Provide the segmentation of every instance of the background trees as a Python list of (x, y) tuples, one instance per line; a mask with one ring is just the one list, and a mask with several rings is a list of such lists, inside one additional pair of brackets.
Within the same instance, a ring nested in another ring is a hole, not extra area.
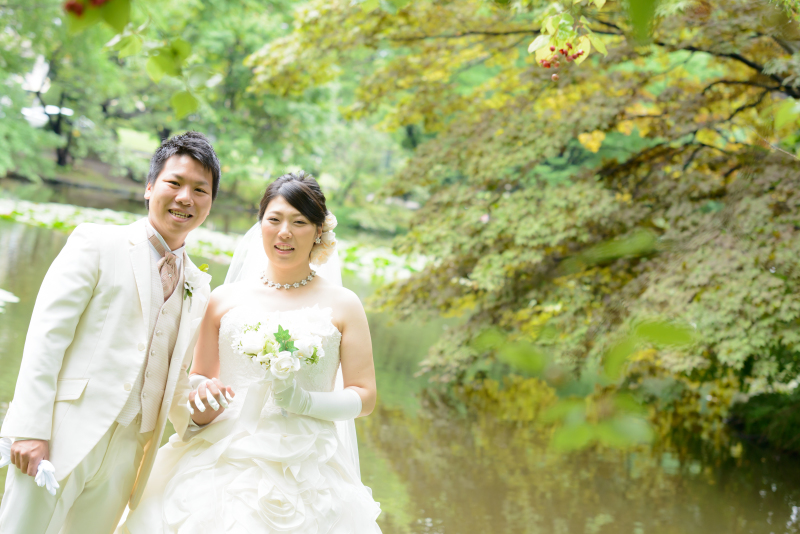
[[(388, 136), (375, 133), (364, 124), (345, 124), (337, 107), (353, 92), (350, 78), (288, 98), (249, 90), (254, 71), (243, 61), (266, 43), (290, 31), (294, 3), (287, 0), (231, 2), (216, 0), (183, 0), (161, 3), (109, 0), (98, 7), (82, 1), (83, 11), (51, 1), (36, 8), (14, 3), (0, 7), (0, 22), (7, 30), (3, 43), (3, 78), (12, 91), (14, 106), (6, 112), (12, 122), (3, 122), (5, 169), (30, 178), (70, 174), (79, 180), (86, 172), (81, 160), (100, 160), (115, 166), (117, 173), (141, 182), (146, 176), (147, 158), (162, 137), (191, 128), (210, 134), (223, 164), (222, 202), (233, 208), (255, 204), (268, 180), (293, 168), (303, 168), (321, 176), (344, 225), (395, 233), (407, 210), (396, 204), (369, 205), (366, 197), (404, 158)], [(22, 108), (32, 108), (41, 122), (33, 126), (23, 119)], [(38, 83), (39, 87), (19, 83), (25, 76)], [(52, 147), (56, 150), (52, 157), (40, 157)], [(123, 18), (110, 25), (103, 18)]]
[[(396, 15), (367, 3), (311, 2), (297, 13), (295, 32), (267, 45), (252, 58), (257, 90), (287, 95), (353, 68), (363, 72), (348, 116), (379, 118), (384, 129), (405, 133), (417, 149), (385, 191), (389, 196), (420, 194), (427, 200), (396, 244), (398, 251), (432, 258), (427, 268), (384, 289), (379, 303), (404, 314), (441, 313), (465, 317), (463, 325), (441, 340), (423, 366), (432, 376), (451, 383), (507, 373), (476, 338), (485, 328), (499, 328), (515, 338), (527, 339), (577, 376), (589, 373), (638, 322), (664, 316), (696, 328), (699, 341), (681, 348), (645, 343), (631, 349), (626, 385), (654, 403), (692, 405), (690, 413), (712, 413), (717, 428), (725, 412), (707, 406), (726, 405), (735, 391), (754, 392), (793, 385), (798, 363), (797, 178), (796, 66), (799, 34), (793, 6), (764, 2), (660, 2), (650, 43), (633, 38), (625, 3), (566, 2), (560, 7), (538, 2), (502, 4), (466, 1), (395, 3)], [(601, 42), (580, 47), (607, 48), (608, 55), (593, 53), (580, 65), (562, 59), (557, 80), (526, 49), (552, 18), (569, 12), (568, 28), (552, 31), (558, 50), (575, 29)], [(685, 413), (671, 422), (691, 429), (697, 421)], [(308, 67), (318, 71), (315, 81), (299, 75)]]
[[(251, 205), (268, 178), (297, 165), (319, 175), (345, 225), (397, 233), (396, 250), (429, 259), (426, 268), (381, 290), (377, 303), (402, 315), (445, 314), (463, 318), (431, 351), (423, 369), (442, 382), (464, 384), (517, 372), (541, 375), (562, 394), (598, 394), (620, 386), (656, 406), (674, 408), (666, 427), (717, 428), (735, 394), (792, 388), (798, 368), (797, 165), (800, 85), (797, 74), (799, 35), (796, 1), (711, 0), (515, 2), (405, 0), (228, 2), (217, 0), (182, 0), (156, 5), (143, 0), (130, 3), (130, 25), (98, 24), (73, 36), (69, 32), (128, 5), (124, 0), (112, 0), (83, 13), (3, 7), (0, 16), (16, 38), (3, 40), (3, 75), (16, 92), (9, 99), (18, 128), (0, 132), (10, 155), (0, 165), (31, 175), (46, 169), (31, 144), (57, 145), (57, 166), (90, 155), (136, 169), (136, 160), (120, 141), (130, 129), (156, 136), (191, 127), (212, 134), (224, 165), (224, 197)], [(631, 332), (664, 317), (696, 331), (696, 338), (678, 346), (656, 333), (629, 344)], [(40, 56), (52, 73), (48, 92), (23, 91), (15, 78), (29, 73)], [(54, 106), (45, 131), (25, 127), (18, 114), (26, 104)], [(490, 329), (524, 345), (525, 358), (509, 355), (483, 335)], [(613, 361), (630, 361), (624, 372), (597, 372)]]

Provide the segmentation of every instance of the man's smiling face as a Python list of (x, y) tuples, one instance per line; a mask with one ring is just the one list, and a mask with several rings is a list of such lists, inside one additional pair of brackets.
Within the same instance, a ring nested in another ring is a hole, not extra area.
[(148, 183), (144, 196), (149, 202), (149, 221), (161, 235), (172, 250), (180, 247), (190, 231), (198, 227), (209, 214), (212, 202), (212, 173), (189, 155), (182, 154), (170, 157), (165, 163), (163, 169), (154, 182)]

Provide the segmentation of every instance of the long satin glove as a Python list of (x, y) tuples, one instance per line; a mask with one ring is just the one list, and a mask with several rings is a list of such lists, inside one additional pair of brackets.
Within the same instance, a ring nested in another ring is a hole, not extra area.
[(362, 412), (362, 401), (357, 392), (349, 388), (342, 391), (330, 392), (308, 392), (298, 385), (293, 377), (290, 381), (276, 381), (273, 386), (273, 394), (276, 405), (290, 412), (329, 421), (341, 421), (355, 418)]

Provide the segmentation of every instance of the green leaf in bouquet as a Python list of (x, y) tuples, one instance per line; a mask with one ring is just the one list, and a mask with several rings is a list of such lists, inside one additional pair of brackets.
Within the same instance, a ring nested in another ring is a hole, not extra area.
[(294, 352), (298, 349), (294, 345), (294, 343), (288, 330), (283, 328), (281, 325), (278, 325), (278, 332), (274, 334), (276, 340), (279, 344), (279, 351), (287, 351)]
[(313, 352), (312, 355), (305, 359), (305, 361), (309, 364), (314, 364), (318, 363), (319, 359), (318, 353), (318, 349), (315, 347)]

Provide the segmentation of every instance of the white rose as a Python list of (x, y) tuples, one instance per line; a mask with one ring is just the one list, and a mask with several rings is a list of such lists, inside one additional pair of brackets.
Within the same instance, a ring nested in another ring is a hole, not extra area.
[(209, 284), (211, 276), (203, 272), (198, 269), (189, 269), (187, 268), (184, 272), (184, 276), (185, 282), (191, 286), (193, 290)]
[(328, 212), (325, 218), (323, 225), (323, 232), (327, 232), (331, 231), (337, 227), (338, 222), (335, 216), (330, 212)]
[(283, 380), (290, 378), (292, 374), (300, 369), (300, 361), (296, 358), (288, 351), (282, 351), (275, 358), (271, 359), (270, 370), (276, 379)]
[(312, 357), (316, 348), (318, 358), (324, 357), (324, 352), (321, 343), (321, 339), (317, 336), (312, 335), (303, 338), (297, 341), (294, 344), (297, 349), (299, 357), (304, 359)]
[(254, 330), (250, 330), (243, 334), (240, 339), (241, 350), (245, 353), (250, 354), (257, 354), (264, 351), (266, 339), (264, 333)]

